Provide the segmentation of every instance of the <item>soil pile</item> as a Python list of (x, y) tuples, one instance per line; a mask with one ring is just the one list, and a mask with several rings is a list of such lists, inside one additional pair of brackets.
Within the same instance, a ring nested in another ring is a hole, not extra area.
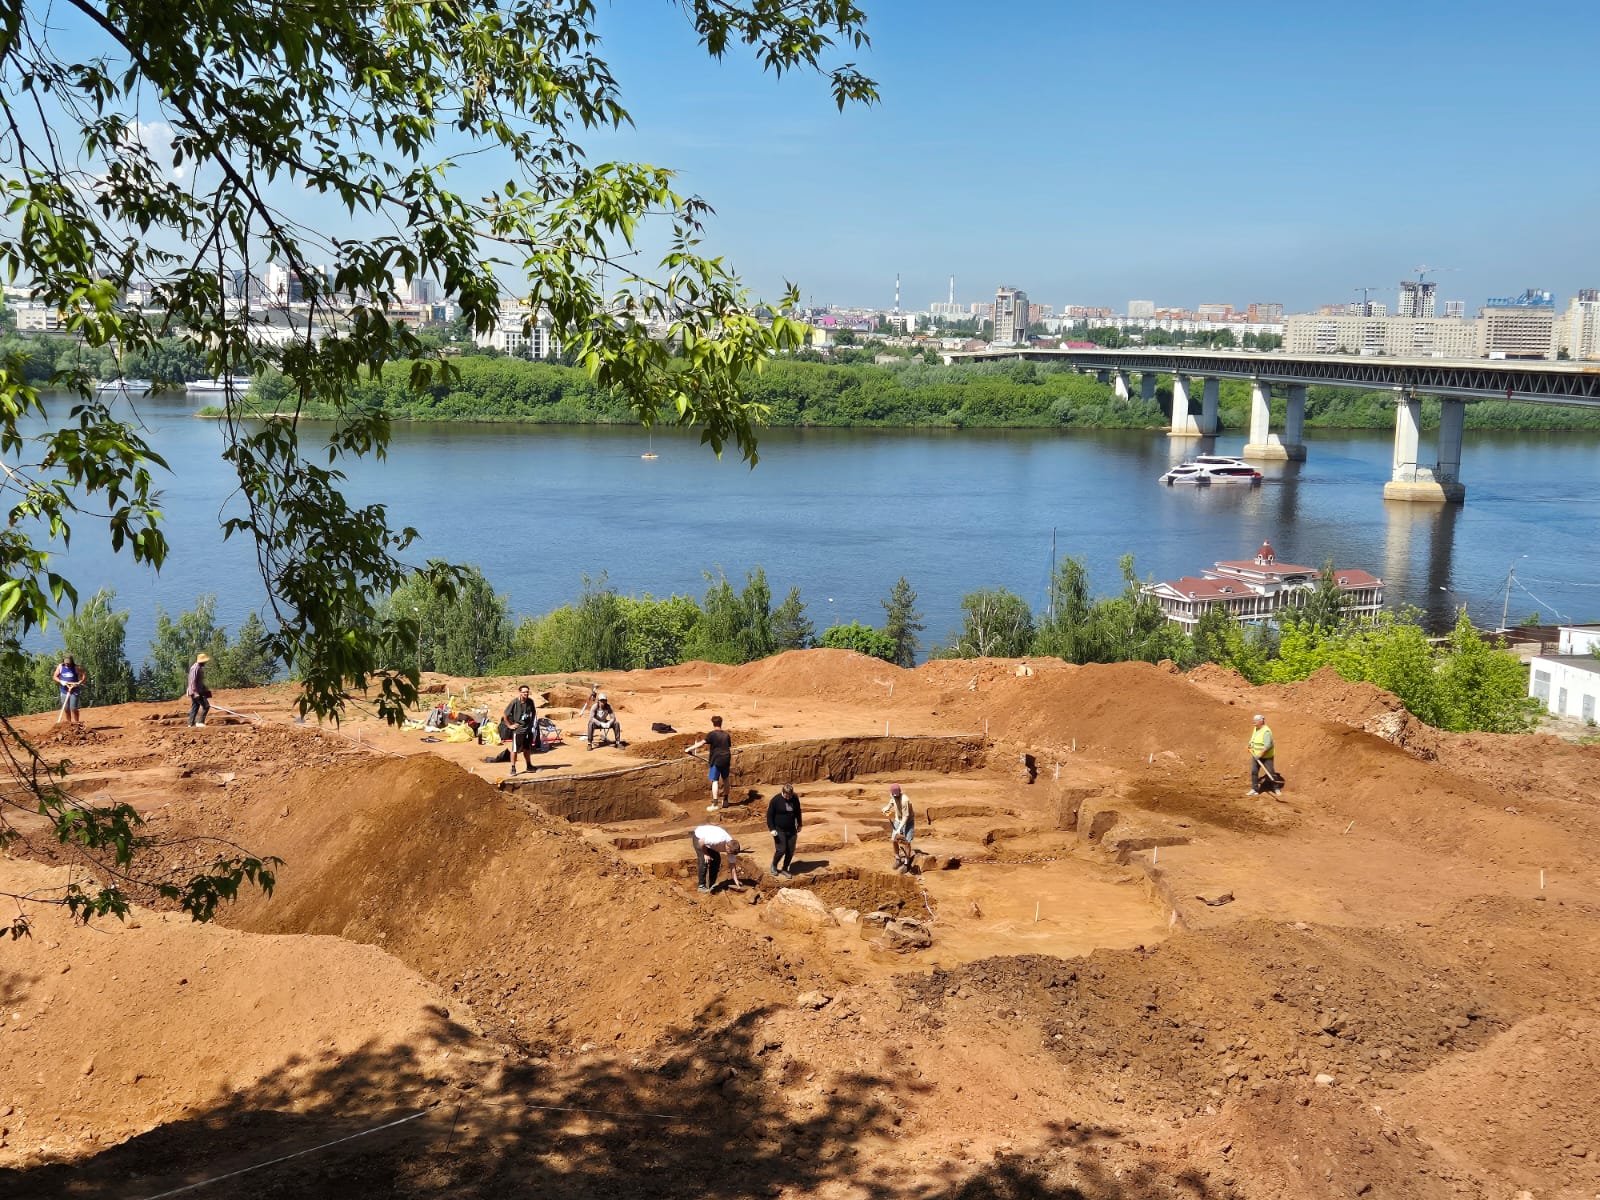
[[(451, 1012), (443, 995), (384, 952), (331, 938), (259, 937), (170, 915), (139, 911), (125, 924), (106, 922), (87, 929), (53, 909), (33, 909), (34, 936), (5, 946), (0, 992), (0, 1165), (77, 1158), (140, 1132), (226, 1102), (239, 1090), (271, 1091), (286, 1104), (318, 1102), (324, 1071), (362, 1056), (404, 1056), (418, 1088), (485, 1054), (469, 1015)], [(0, 890), (16, 892), (57, 888), (67, 879), (65, 870), (0, 859)]]
[(792, 989), (783, 964), (754, 939), (725, 927), (702, 901), (618, 861), (572, 835), (571, 828), (508, 798), (481, 779), (426, 754), (304, 773), (247, 799), (233, 828), (237, 840), (286, 860), (275, 897), (247, 896), (227, 918), (232, 925), (261, 932), (329, 935), (381, 947), (470, 1006), (493, 1031), (536, 1050), (591, 1041), (632, 1049), (693, 1028), (710, 1013), (758, 1008)]

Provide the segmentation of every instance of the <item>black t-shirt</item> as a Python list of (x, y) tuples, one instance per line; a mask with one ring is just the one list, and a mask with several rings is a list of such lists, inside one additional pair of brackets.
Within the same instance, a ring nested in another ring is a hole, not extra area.
[(799, 831), (801, 820), (801, 810), (798, 796), (789, 797), (781, 791), (770, 798), (766, 817), (768, 829), (792, 834)]
[(536, 703), (532, 699), (519, 696), (511, 701), (506, 708), (504, 718), (509, 725), (526, 730), (532, 728), (536, 714)]
[(731, 765), (731, 735), (725, 731), (719, 729), (715, 729), (705, 735), (704, 740), (708, 748), (710, 764), (725, 767)]

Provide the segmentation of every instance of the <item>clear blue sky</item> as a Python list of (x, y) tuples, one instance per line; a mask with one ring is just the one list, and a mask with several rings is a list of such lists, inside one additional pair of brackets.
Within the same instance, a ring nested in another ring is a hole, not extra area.
[(616, 0), (601, 6), (600, 27), (637, 128), (589, 148), (679, 169), (682, 185), (718, 209), (708, 245), (728, 257), (758, 294), (774, 295), (788, 278), (819, 302), (890, 305), (896, 271), (909, 309), (944, 298), (953, 272), (958, 302), (990, 298), (999, 283), (1023, 287), (1037, 302), (1124, 305), (1131, 297), (1178, 305), (1280, 299), (1293, 310), (1350, 298), (1365, 284), (1393, 306), (1397, 282), (1421, 262), (1441, 267), (1440, 296), (1479, 305), (1487, 297), (1547, 286), (1562, 304), (1577, 287), (1600, 286), (1600, 167), (1595, 93), (1600, 4), (1521, 9), (1504, 3), (1370, 0), (1316, 6), (1276, 3), (1097, 5), (1039, 0), (992, 6), (936, 0), (865, 0), (873, 46), (858, 61), (881, 84), (882, 104), (838, 113), (817, 79), (772, 79), (741, 55), (711, 64), (676, 8), (660, 0)]

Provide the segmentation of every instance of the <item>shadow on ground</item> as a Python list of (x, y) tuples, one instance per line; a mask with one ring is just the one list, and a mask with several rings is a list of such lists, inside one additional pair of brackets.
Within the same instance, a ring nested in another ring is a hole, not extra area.
[[(900, 1150), (899, 1101), (915, 1089), (914, 1072), (888, 1056), (883, 1070), (830, 1077), (823, 1089), (802, 1086), (806, 1068), (790, 1059), (777, 1086), (761, 1059), (785, 1050), (763, 1040), (761, 1012), (719, 1026), (709, 1010), (698, 1033), (680, 1032), (649, 1065), (581, 1059), (465, 1065), (490, 1045), (440, 1014), (424, 1045), (365, 1051), (333, 1064), (291, 1062), (250, 1088), (89, 1158), (0, 1171), (0, 1194), (11, 1200), (106, 1197), (140, 1200), (177, 1193), (198, 1198), (250, 1195), (253, 1200), (374, 1200), (378, 1198), (556, 1196), (571, 1200), (616, 1200), (621, 1196), (723, 1200), (794, 1195), (821, 1189), (868, 1199), (915, 1196), (927, 1200), (1150, 1200), (1226, 1200), (1200, 1174), (1172, 1173), (1115, 1130), (1062, 1123), (1025, 1152), (984, 1163), (934, 1162)], [(448, 1049), (443, 1070), (426, 1067)], [(940, 1131), (957, 1142), (960, 1130)]]

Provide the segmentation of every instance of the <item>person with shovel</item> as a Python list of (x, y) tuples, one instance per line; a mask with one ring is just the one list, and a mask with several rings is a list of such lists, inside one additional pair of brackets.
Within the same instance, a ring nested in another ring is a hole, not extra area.
[(686, 748), (686, 753), (692, 756), (703, 746), (708, 750), (708, 774), (712, 802), (707, 808), (707, 812), (715, 812), (727, 807), (727, 793), (731, 768), (732, 736), (722, 729), (722, 717), (718, 715), (711, 718), (712, 729), (694, 744)]
[(1253, 730), (1250, 741), (1251, 767), (1251, 795), (1262, 794), (1263, 775), (1267, 788), (1274, 789), (1282, 785), (1274, 769), (1275, 755), (1275, 744), (1273, 734), (1263, 715), (1257, 713), (1253, 718)]
[(58, 684), (61, 709), (57, 719), (58, 725), (64, 717), (70, 724), (81, 724), (80, 707), (80, 690), (87, 677), (87, 673), (75, 663), (72, 655), (67, 652), (53, 672), (53, 679)]
[(890, 786), (890, 800), (881, 811), (891, 817), (891, 843), (895, 858), (895, 871), (909, 874), (914, 865), (915, 857), (913, 842), (915, 834), (915, 824), (914, 811), (908, 798), (898, 783)]

